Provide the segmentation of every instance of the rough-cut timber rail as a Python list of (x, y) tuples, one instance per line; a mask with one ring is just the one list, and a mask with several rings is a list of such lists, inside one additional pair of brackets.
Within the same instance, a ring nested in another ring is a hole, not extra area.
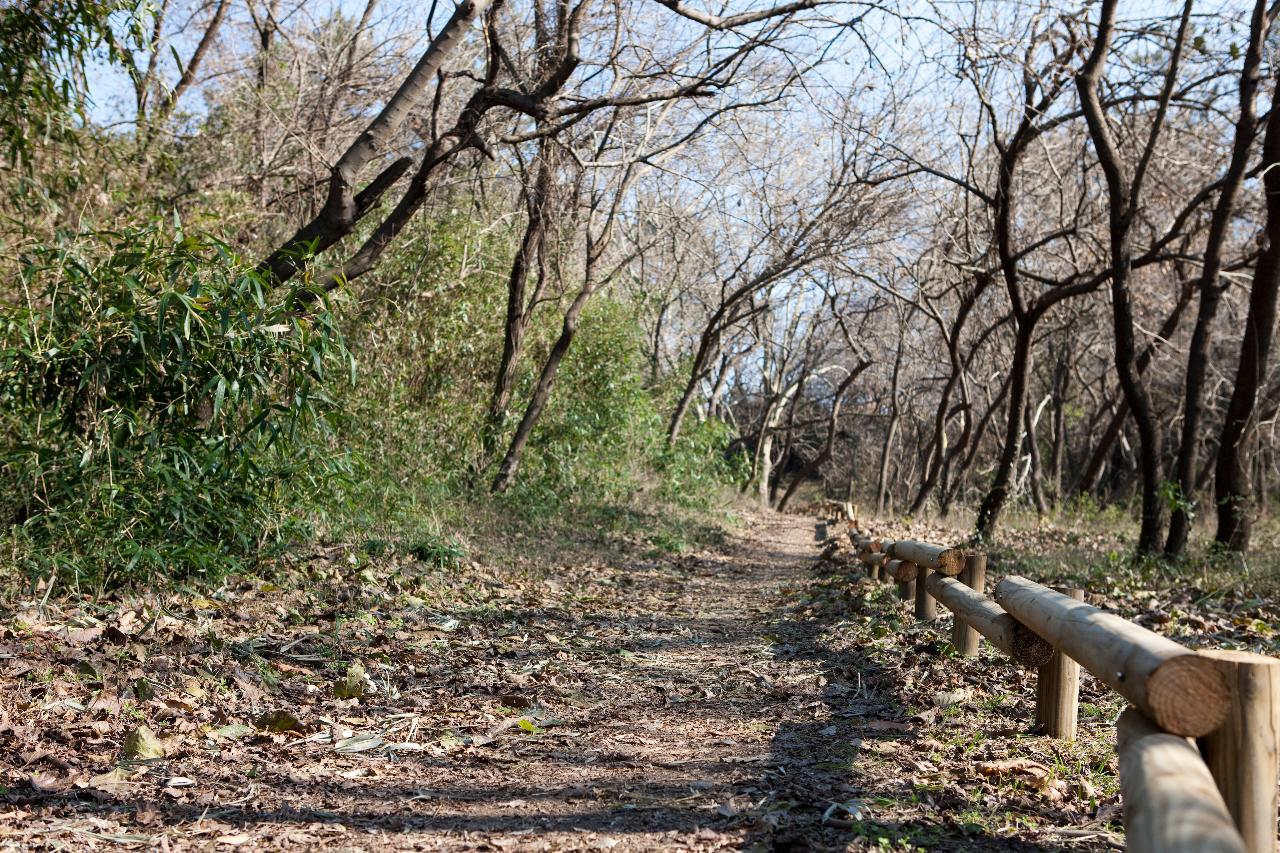
[(1011, 615), (1044, 638), (1130, 702), (1163, 729), (1174, 734), (1196, 737), (1212, 732), (1226, 719), (1231, 698), (1223, 675), (1212, 660), (1126, 620), (1019, 576), (1009, 576), (998, 582), (995, 599)]

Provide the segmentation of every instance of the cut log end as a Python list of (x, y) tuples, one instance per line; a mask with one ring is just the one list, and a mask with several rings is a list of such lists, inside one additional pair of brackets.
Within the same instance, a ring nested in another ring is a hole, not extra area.
[(1147, 700), (1156, 723), (1166, 731), (1186, 737), (1200, 737), (1216, 729), (1224, 722), (1230, 709), (1230, 692), (1221, 671), (1212, 659), (1193, 653), (1174, 657), (1164, 662), (1150, 675), (1147, 685)]
[(963, 572), (965, 564), (965, 555), (959, 548), (952, 548), (942, 552), (938, 559), (940, 563), (934, 570), (940, 574), (950, 577), (958, 576)]
[(916, 579), (918, 572), (917, 566), (909, 561), (904, 560), (900, 560), (897, 565), (893, 570), (893, 578), (900, 583), (912, 582)]
[(1038, 669), (1046, 665), (1054, 655), (1054, 649), (1052, 645), (1025, 626), (1019, 625), (1015, 631), (1011, 650), (1013, 659), (1020, 665), (1030, 669)]

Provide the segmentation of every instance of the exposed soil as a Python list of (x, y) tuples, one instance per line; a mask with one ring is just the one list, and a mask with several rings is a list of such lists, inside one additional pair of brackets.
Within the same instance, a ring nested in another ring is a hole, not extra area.
[[(1021, 850), (1108, 849), (1119, 844), (1109, 735), (1117, 707), (1086, 683), (1081, 742), (1059, 745), (1031, 733), (1031, 679), (993, 661), (945, 658), (944, 634), (914, 627), (888, 587), (873, 586), (839, 559), (818, 559), (827, 528), (806, 517), (763, 515), (717, 552), (609, 565), (474, 567), (462, 578), (405, 564), (362, 575), (341, 563), (299, 577), (298, 590), (253, 580), (230, 584), (219, 594), (117, 602), (98, 608), (25, 601), (0, 637), (0, 669), (7, 677), (0, 703), (0, 849), (331, 850)], [(143, 723), (162, 740), (163, 757), (127, 759), (126, 737)]]

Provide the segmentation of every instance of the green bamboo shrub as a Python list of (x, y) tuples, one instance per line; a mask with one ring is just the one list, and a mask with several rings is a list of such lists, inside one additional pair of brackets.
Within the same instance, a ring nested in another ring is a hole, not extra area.
[(254, 560), (264, 542), (287, 535), (289, 516), (280, 503), (324, 488), (342, 472), (341, 457), (327, 450), (325, 425), (335, 406), (328, 387), (353, 369), (324, 294), (299, 302), (298, 291), (273, 291), (221, 242), (205, 237), (151, 227), (123, 232), (73, 236), (28, 253), (20, 265), (21, 302), (0, 313), (0, 418), (8, 437), (0, 454), (0, 515), (36, 567), (47, 558), (70, 564), (73, 575), (108, 581), (216, 573)]

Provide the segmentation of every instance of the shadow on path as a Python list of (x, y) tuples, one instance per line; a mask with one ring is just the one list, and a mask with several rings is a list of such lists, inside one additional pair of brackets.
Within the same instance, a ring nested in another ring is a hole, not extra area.
[[(869, 651), (841, 646), (839, 623), (863, 604), (849, 579), (814, 557), (827, 532), (793, 517), (765, 516), (758, 533), (732, 556), (669, 569), (679, 584), (665, 613), (621, 592), (612, 610), (591, 613), (557, 607), (495, 608), (484, 619), (567, 636), (582, 630), (626, 638), (611, 646), (564, 657), (545, 689), (589, 698), (582, 709), (533, 733), (512, 730), (488, 744), (404, 755), (335, 756), (298, 742), (294, 754), (309, 758), (307, 773), (234, 747), (219, 754), (219, 777), (199, 780), (204, 802), (172, 795), (160, 782), (181, 766), (159, 765), (120, 798), (13, 790), (4, 799), (25, 812), (33, 832), (73, 819), (110, 817), (139, 834), (164, 837), (170, 849), (211, 848), (238, 829), (258, 833), (249, 849), (393, 849), (505, 850), (574, 849), (661, 850), (1061, 850), (967, 834), (949, 814), (958, 804), (914, 792), (908, 779), (886, 781), (874, 754), (854, 746), (905, 735), (868, 728), (869, 720), (901, 721), (905, 702)], [(874, 799), (886, 795), (919, 800), (919, 819), (879, 823)]]

